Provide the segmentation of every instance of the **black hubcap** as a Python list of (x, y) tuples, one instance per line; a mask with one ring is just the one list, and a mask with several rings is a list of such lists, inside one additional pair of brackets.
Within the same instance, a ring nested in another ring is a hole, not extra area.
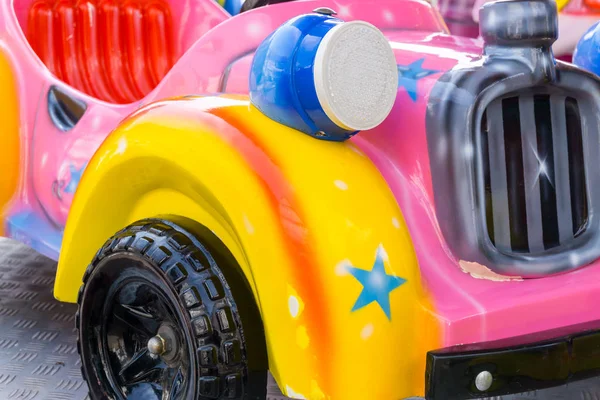
[[(110, 299), (108, 304), (112, 309), (104, 329), (107, 339), (104, 353), (113, 372), (113, 376), (124, 395), (132, 395), (141, 390), (159, 395), (163, 399), (174, 399), (185, 385), (185, 378), (189, 369), (184, 360), (187, 352), (186, 345), (177, 331), (178, 321), (173, 312), (169, 309), (168, 302), (157, 289), (148, 284), (133, 281), (124, 284), (116, 294)], [(149, 346), (153, 344), (159, 346), (161, 351), (152, 352)]]
[(193, 344), (188, 322), (184, 321), (185, 309), (181, 309), (176, 296), (160, 275), (152, 272), (151, 268), (133, 264), (126, 267), (122, 266), (123, 259), (106, 266), (100, 273), (91, 277), (91, 284), (97, 291), (92, 301), (95, 305), (88, 326), (84, 328), (92, 355), (91, 359), (97, 372), (102, 372), (98, 378), (102, 387), (120, 398), (158, 400), (186, 399), (193, 395), (195, 385), (191, 380), (194, 375), (195, 363)]

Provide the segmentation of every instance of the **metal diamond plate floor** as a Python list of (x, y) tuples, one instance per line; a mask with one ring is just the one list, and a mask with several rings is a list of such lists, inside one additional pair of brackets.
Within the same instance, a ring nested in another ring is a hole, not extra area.
[[(55, 300), (52, 294), (56, 263), (36, 253), (28, 247), (0, 237), (0, 400), (80, 400), (89, 399), (86, 385), (80, 375), (80, 363), (76, 348), (76, 335), (74, 324), (75, 305), (61, 303)], [(488, 400), (600, 400), (600, 377), (585, 381), (573, 383), (567, 387), (538, 391), (514, 396), (498, 397)], [(291, 400), (281, 395), (275, 383), (271, 378), (267, 400)]]
[[(74, 326), (75, 305), (62, 303), (54, 299), (52, 292), (56, 270), (56, 263), (32, 250), (27, 246), (0, 237), (0, 400), (79, 400), (88, 399), (88, 389), (80, 374), (80, 362), (76, 347), (76, 332)], [(279, 391), (274, 381), (270, 379), (268, 400), (287, 400)]]
[(0, 399), (29, 400), (36, 399), (59, 400), (86, 399), (87, 387), (80, 376), (74, 322), (75, 305), (59, 303), (52, 297), (55, 269), (54, 262), (34, 252), (27, 247), (4, 239), (0, 239)]

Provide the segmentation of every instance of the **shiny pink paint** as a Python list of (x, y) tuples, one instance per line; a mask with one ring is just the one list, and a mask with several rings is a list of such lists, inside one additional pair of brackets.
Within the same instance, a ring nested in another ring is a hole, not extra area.
[[(456, 259), (447, 247), (439, 229), (434, 205), (425, 129), (425, 113), (430, 91), (442, 72), (481, 57), (481, 45), (474, 40), (454, 38), (448, 35), (439, 15), (426, 3), (416, 0), (308, 0), (265, 7), (230, 18), (211, 0), (172, 1), (178, 7), (175, 12), (185, 22), (179, 25), (178, 38), (183, 54), (161, 83), (142, 101), (126, 105), (114, 105), (99, 101), (64, 85), (50, 74), (28, 46), (19, 26), (23, 6), (14, 14), (11, 1), (3, 0), (0, 4), (0, 50), (8, 55), (13, 64), (21, 96), (23, 148), (29, 150), (23, 154), (23, 182), (7, 216), (28, 212), (45, 221), (60, 237), (72, 199), (71, 195), (56, 196), (52, 189), (56, 182), (69, 179), (71, 162), (78, 168), (85, 165), (102, 141), (123, 118), (144, 104), (171, 96), (222, 92), (247, 93), (249, 69), (253, 52), (263, 39), (287, 19), (323, 6), (334, 8), (344, 20), (367, 20), (382, 29), (389, 38), (399, 64), (407, 65), (424, 57), (424, 68), (441, 71), (418, 81), (418, 99), (414, 103), (401, 87), (391, 116), (377, 129), (361, 133), (352, 139), (375, 163), (387, 181), (406, 219), (420, 264), (424, 285), (433, 298), (436, 316), (443, 327), (443, 342), (446, 346), (505, 338), (592, 320), (600, 319), (600, 309), (592, 303), (600, 281), (600, 267), (598, 263), (561, 276), (517, 282), (497, 282), (473, 278), (461, 270)], [(89, 109), (73, 130), (66, 133), (56, 129), (47, 114), (47, 90), (54, 84), (85, 102)], [(16, 231), (13, 236), (25, 241), (39, 240), (38, 249), (55, 258), (59, 249), (30, 233), (28, 238)]]
[[(127, 105), (114, 105), (93, 98), (70, 87), (54, 77), (46, 68), (28, 45), (21, 27), (26, 26), (27, 12), (33, 0), (2, 0), (0, 4), (0, 13), (3, 24), (0, 28), (0, 43), (13, 63), (17, 81), (20, 85), (21, 100), (23, 149), (28, 149), (27, 154), (23, 154), (24, 164), (24, 175), (30, 177), (23, 182), (18, 198), (10, 212), (15, 213), (26, 210), (47, 218), (57, 227), (64, 227), (73, 194), (56, 195), (56, 183), (68, 179), (70, 164), (79, 168), (85, 165), (103, 140), (122, 119), (142, 105), (156, 98), (156, 90), (140, 102)], [(230, 16), (215, 2), (210, 0), (180, 0), (171, 2), (174, 18), (178, 20), (176, 31), (177, 52), (181, 53), (192, 45), (202, 35)], [(48, 89), (54, 85), (86, 103), (88, 108), (84, 116), (70, 132), (64, 133), (55, 127), (46, 111)]]

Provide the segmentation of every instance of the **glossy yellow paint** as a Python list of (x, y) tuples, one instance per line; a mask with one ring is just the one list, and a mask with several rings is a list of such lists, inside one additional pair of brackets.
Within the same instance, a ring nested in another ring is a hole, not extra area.
[[(314, 399), (394, 399), (423, 394), (426, 351), (440, 346), (440, 330), (431, 314), (432, 306), (421, 284), (414, 250), (400, 210), (383, 178), (368, 158), (350, 143), (333, 143), (316, 140), (269, 120), (245, 100), (209, 97), (165, 101), (139, 111), (109, 136), (89, 164), (77, 191), (65, 231), (55, 289), (57, 299), (74, 302), (84, 269), (98, 249), (115, 232), (136, 220), (168, 214), (189, 217), (210, 228), (233, 253), (251, 285), (265, 324), (271, 372), (290, 397)], [(367, 270), (372, 269), (378, 248), (386, 250), (386, 271), (408, 281), (391, 293), (391, 321), (375, 302), (355, 312), (350, 312), (363, 287), (345, 268), (350, 265)]]
[[(0, 133), (0, 169), (1, 173), (0, 184), (0, 217), (3, 213), (3, 210), (14, 195), (18, 184), (20, 166), (19, 162), (20, 158), (19, 125), (19, 99), (14, 75), (12, 66), (0, 47), (0, 92), (3, 98), (2, 105), (0, 108), (0, 121), (2, 121), (2, 130)], [(3, 235), (3, 225), (0, 218), (0, 236)]]
[(558, 11), (560, 11), (568, 4), (570, 0), (556, 0), (557, 7)]

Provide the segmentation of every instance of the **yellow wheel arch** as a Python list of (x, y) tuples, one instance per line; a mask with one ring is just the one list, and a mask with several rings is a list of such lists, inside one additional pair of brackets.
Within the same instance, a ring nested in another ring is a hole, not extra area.
[(2, 107), (0, 107), (0, 121), (2, 121), (2, 130), (0, 133), (0, 172), (1, 176), (0, 181), (0, 236), (2, 236), (4, 224), (1, 217), (5, 208), (14, 195), (18, 184), (20, 165), (19, 112), (19, 99), (13, 69), (11, 64), (0, 48), (0, 92), (3, 98)]
[[(64, 234), (54, 296), (63, 301), (75, 301), (85, 267), (105, 241), (117, 231), (135, 221), (162, 215), (176, 215), (196, 221), (211, 230), (231, 252), (248, 280), (264, 323), (270, 370), (288, 397), (316, 399), (364, 399), (365, 394), (378, 399), (394, 399), (423, 394), (425, 352), (439, 346), (439, 333), (427, 294), (422, 290), (417, 262), (406, 226), (389, 188), (369, 159), (350, 143), (333, 143), (316, 140), (266, 118), (243, 98), (203, 97), (162, 101), (138, 111), (110, 135), (90, 162), (77, 190)], [(388, 317), (375, 302), (352, 311), (363, 287), (347, 270), (351, 267), (371, 271), (377, 256), (385, 265), (387, 274), (401, 277), (405, 283), (390, 293), (392, 314)]]

